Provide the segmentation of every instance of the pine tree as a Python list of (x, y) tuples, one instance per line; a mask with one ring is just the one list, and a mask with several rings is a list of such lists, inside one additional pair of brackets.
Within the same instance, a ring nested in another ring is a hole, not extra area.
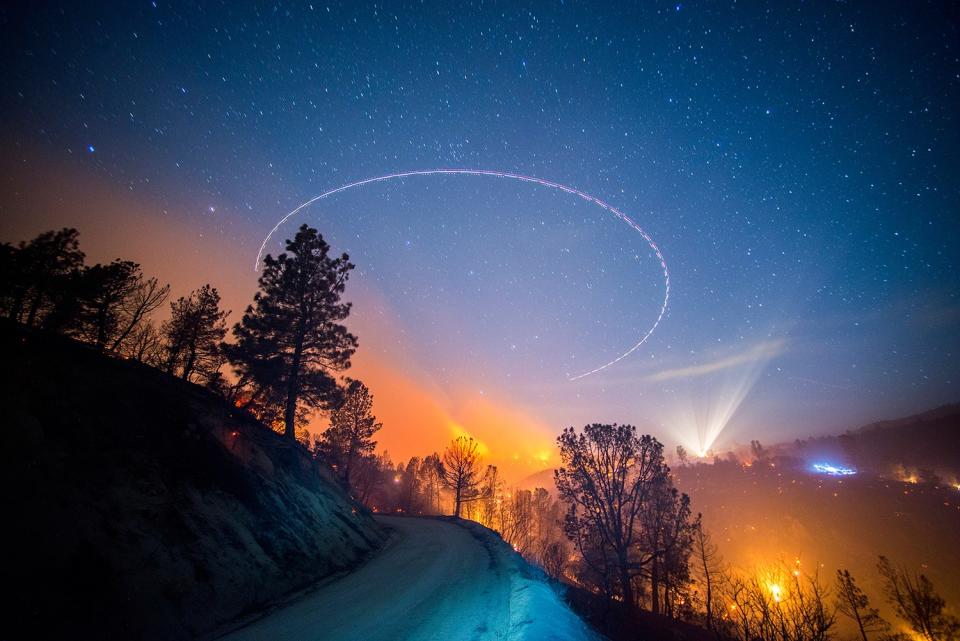
[(2, 282), (0, 294), (4, 314), (10, 319), (21, 322), (30, 327), (37, 325), (42, 315), (54, 305), (66, 281), (70, 280), (83, 265), (84, 253), (79, 250), (77, 229), (65, 228), (60, 230), (44, 232), (29, 242), (21, 242), (17, 247), (3, 245), (0, 278)]
[(838, 611), (848, 617), (857, 625), (862, 641), (868, 641), (868, 633), (877, 632), (885, 632), (889, 629), (889, 625), (880, 615), (878, 609), (870, 607), (869, 600), (867, 596), (857, 584), (848, 570), (837, 570), (837, 607)]
[(161, 330), (164, 338), (165, 370), (185, 380), (197, 380), (209, 381), (219, 370), (222, 363), (221, 345), (226, 333), (226, 318), (231, 312), (219, 310), (220, 298), (218, 290), (207, 284), (200, 289), (191, 292), (188, 297), (182, 297), (171, 303), (171, 317), (163, 325)]
[(372, 412), (373, 397), (369, 390), (361, 381), (353, 380), (347, 385), (343, 404), (331, 412), (329, 428), (324, 431), (319, 447), (324, 456), (336, 469), (347, 488), (351, 486), (351, 473), (356, 462), (363, 457), (372, 454), (377, 443), (372, 438), (382, 427), (382, 423), (378, 422)]
[(286, 242), (286, 251), (277, 257), (267, 256), (259, 282), (260, 290), (234, 330), (236, 343), (226, 347), (228, 357), (234, 365), (241, 383), (252, 388), (247, 403), (261, 405), (282, 414), (285, 435), (294, 440), (298, 410), (328, 409), (338, 403), (340, 391), (332, 374), (347, 368), (358, 341), (341, 323), (349, 314), (351, 305), (341, 301), (350, 270), (354, 267), (346, 254), (333, 258), (329, 256), (329, 246), (316, 230), (303, 224), (294, 239)]

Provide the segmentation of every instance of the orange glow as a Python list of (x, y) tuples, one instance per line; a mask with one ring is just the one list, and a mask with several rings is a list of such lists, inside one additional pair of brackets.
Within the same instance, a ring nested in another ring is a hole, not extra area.
[[(496, 400), (491, 393), (481, 397), (466, 391), (451, 393), (428, 381), (421, 381), (388, 362), (371, 356), (372, 350), (364, 351), (361, 345), (349, 374), (364, 381), (374, 394), (374, 412), (385, 427), (377, 434), (378, 451), (388, 451), (394, 462), (442, 451), (454, 437), (467, 436), (474, 438), (486, 463), (497, 465), (507, 477), (518, 479), (545, 468), (553, 456), (555, 437), (548, 428), (503, 401)], [(311, 432), (318, 433), (326, 428), (326, 420), (320, 416), (310, 427)], [(361, 339), (365, 334), (358, 328), (357, 332)]]
[[(16, 162), (10, 157), (0, 162), (0, 170), (21, 194), (0, 219), (0, 230), (7, 239), (28, 239), (45, 230), (69, 226), (80, 230), (80, 243), (89, 263), (107, 262), (119, 256), (140, 263), (144, 273), (171, 284), (171, 300), (209, 282), (220, 290), (224, 309), (233, 310), (227, 323), (237, 323), (257, 288), (257, 275), (249, 266), (256, 248), (236, 239), (261, 237), (264, 229), (247, 227), (243, 217), (231, 216), (227, 227), (221, 215), (199, 220), (191, 213), (208, 210), (209, 201), (191, 201), (189, 194), (179, 201), (157, 204), (147, 191), (127, 190), (96, 178), (77, 162), (33, 149), (21, 149)], [(384, 297), (357, 273), (347, 288), (347, 299), (355, 304), (347, 325), (359, 338), (360, 346), (346, 375), (363, 380), (374, 394), (374, 412), (385, 426), (377, 436), (378, 451), (388, 451), (394, 462), (442, 451), (456, 434), (469, 434), (481, 443), (485, 462), (498, 465), (507, 478), (519, 479), (546, 467), (555, 457), (554, 439), (561, 426), (545, 426), (497, 390), (460, 389), (419, 369), (406, 339), (410, 334)], [(307, 428), (315, 436), (326, 427), (327, 419), (318, 415)], [(169, 307), (159, 309), (156, 320), (163, 321)]]

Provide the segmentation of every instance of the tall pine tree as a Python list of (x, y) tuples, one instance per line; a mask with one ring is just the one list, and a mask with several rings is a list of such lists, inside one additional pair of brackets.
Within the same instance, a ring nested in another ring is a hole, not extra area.
[(352, 266), (346, 253), (333, 259), (329, 254), (330, 247), (316, 230), (303, 224), (294, 238), (286, 242), (286, 251), (275, 258), (267, 254), (259, 282), (260, 290), (233, 331), (237, 342), (226, 347), (228, 357), (234, 365), (241, 382), (252, 388), (248, 403), (262, 405), (283, 415), (284, 434), (294, 440), (298, 409), (327, 409), (337, 404), (341, 393), (333, 374), (350, 367), (350, 359), (357, 346), (357, 340), (341, 322), (349, 315), (351, 304), (340, 301)]
[(373, 438), (382, 425), (372, 413), (373, 397), (369, 390), (361, 381), (353, 380), (346, 387), (344, 402), (330, 414), (330, 427), (324, 431), (320, 445), (321, 451), (330, 463), (336, 466), (337, 471), (347, 487), (351, 487), (351, 474), (358, 459), (373, 453), (376, 443)]

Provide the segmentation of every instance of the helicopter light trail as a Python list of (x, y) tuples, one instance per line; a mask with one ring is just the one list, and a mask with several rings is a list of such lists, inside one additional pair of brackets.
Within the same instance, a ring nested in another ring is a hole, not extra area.
[(507, 172), (482, 169), (464, 169), (446, 168), (400, 172), (373, 177), (346, 184), (322, 193), (299, 205), (281, 218), (266, 236), (258, 250), (253, 271), (258, 271), (266, 246), (272, 237), (287, 220), (311, 205), (320, 200), (342, 192), (375, 183), (418, 176), (455, 175), (485, 176), (531, 183), (571, 194), (598, 206), (617, 217), (639, 233), (656, 256), (663, 274), (664, 282), (664, 297), (656, 320), (637, 342), (615, 358), (597, 367), (573, 376), (568, 376), (568, 381), (574, 381), (597, 373), (623, 360), (644, 345), (657, 328), (666, 312), (670, 295), (670, 274), (665, 260), (658, 246), (649, 234), (621, 210), (596, 197), (573, 187), (540, 178)]

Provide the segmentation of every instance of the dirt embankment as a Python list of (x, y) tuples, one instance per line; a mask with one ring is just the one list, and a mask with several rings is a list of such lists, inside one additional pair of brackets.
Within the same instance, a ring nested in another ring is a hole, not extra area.
[(4, 520), (4, 638), (80, 638), (179, 639), (206, 635), (228, 622), (247, 615), (320, 578), (358, 564), (383, 541), (383, 531), (363, 508), (350, 500), (308, 453), (237, 411), (206, 390), (138, 364), (109, 359), (66, 339), (29, 335), (3, 325), (0, 329), (0, 405), (4, 418), (0, 435)]

